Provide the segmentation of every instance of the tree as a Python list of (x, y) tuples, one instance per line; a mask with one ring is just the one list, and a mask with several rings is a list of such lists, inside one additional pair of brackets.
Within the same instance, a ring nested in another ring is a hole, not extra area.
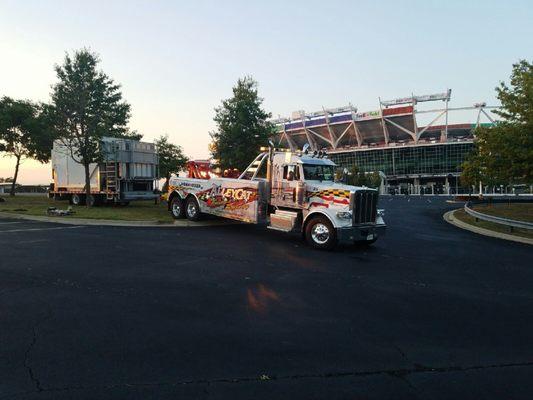
[(274, 133), (273, 125), (266, 120), (272, 115), (261, 108), (263, 99), (258, 96), (257, 83), (252, 77), (246, 77), (239, 80), (233, 88), (233, 97), (222, 101), (222, 105), (215, 109), (216, 113), (214, 120), (217, 125), (217, 130), (210, 133), (212, 140), (210, 151), (218, 166), (222, 169), (236, 168), (243, 171), (257, 155), (260, 146), (268, 145), (268, 140)]
[(48, 117), (48, 109), (46, 105), (38, 105), (29, 101), (21, 100), (15, 100), (8, 97), (3, 97), (0, 101), (0, 150), (15, 158), (15, 168), (14, 175), (11, 181), (12, 185), (10, 195), (14, 197), (16, 188), (20, 165), (25, 158), (32, 158), (43, 163), (49, 161), (53, 138), (53, 131), (50, 127)]
[(490, 185), (504, 185), (516, 183), (531, 183), (533, 179), (533, 64), (522, 60), (513, 65), (509, 86), (503, 82), (496, 88), (497, 96), (501, 103), (501, 109), (494, 112), (504, 119), (489, 127), (480, 127), (475, 130), (476, 139), (474, 151), (463, 165), (462, 182), (471, 185), (475, 185), (481, 181)]
[(381, 177), (379, 172), (365, 172), (359, 169), (358, 166), (354, 165), (347, 169), (346, 174), (344, 168), (338, 168), (336, 172), (336, 179), (341, 180), (345, 183), (349, 185), (356, 186), (364, 186), (372, 188), (378, 188), (381, 184)]
[(367, 176), (367, 186), (372, 188), (376, 188), (376, 189), (380, 187), (382, 180), (382, 179), (379, 172), (375, 171), (374, 171)]
[(170, 143), (167, 135), (163, 135), (154, 141), (158, 153), (159, 163), (159, 172), (160, 176), (165, 178), (165, 183), (163, 187), (163, 192), (167, 191), (171, 174), (176, 173), (176, 174), (184, 168), (188, 160), (184, 154), (181, 146)]
[[(97, 68), (100, 61), (97, 55), (85, 49), (74, 52), (73, 57), (66, 53), (63, 65), (56, 65), (55, 70), (59, 81), (53, 86), (52, 99), (55, 126), (58, 132), (59, 139), (75, 162), (83, 165), (85, 172), (85, 187), (86, 199), (90, 199), (90, 164), (101, 162), (104, 157), (101, 141), (104, 136), (125, 137), (139, 139), (139, 134), (128, 130), (127, 125), (130, 115), (130, 105), (123, 100), (119, 85)], [(86, 201), (87, 206), (91, 206), (90, 201)]]

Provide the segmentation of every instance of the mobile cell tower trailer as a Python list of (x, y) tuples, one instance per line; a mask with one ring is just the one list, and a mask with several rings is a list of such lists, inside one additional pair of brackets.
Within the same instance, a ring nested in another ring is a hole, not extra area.
[[(140, 200), (153, 200), (159, 197), (155, 190), (157, 186), (158, 170), (158, 156), (154, 144), (130, 139), (109, 137), (104, 137), (100, 143), (104, 154), (102, 162), (90, 164), (90, 174), (91, 196), (88, 200), (91, 204), (104, 203), (127, 204), (131, 201)], [(71, 204), (79, 205), (86, 203), (84, 166), (74, 160), (68, 148), (59, 141), (55, 141), (52, 150), (52, 173), (53, 181), (49, 193), (49, 197), (59, 200), (69, 200)]]

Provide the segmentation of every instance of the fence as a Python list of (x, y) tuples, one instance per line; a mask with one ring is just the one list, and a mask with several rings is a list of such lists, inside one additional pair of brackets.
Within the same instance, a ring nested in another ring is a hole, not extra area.
[(470, 208), (472, 202), (466, 202), (464, 208), (465, 212), (475, 218), (477, 223), (478, 220), (482, 220), (502, 225), (509, 227), (510, 232), (515, 228), (517, 228), (529, 230), (533, 230), (533, 223), (522, 221), (513, 220), (481, 213)]

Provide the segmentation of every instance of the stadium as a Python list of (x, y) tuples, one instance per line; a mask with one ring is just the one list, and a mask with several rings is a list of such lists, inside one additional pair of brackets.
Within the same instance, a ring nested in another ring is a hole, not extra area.
[[(369, 172), (379, 171), (384, 179), (381, 189), (382, 193), (397, 194), (444, 194), (467, 193), (469, 189), (460, 186), (461, 165), (473, 147), (475, 127), (482, 125), (492, 125), (495, 121), (488, 111), (497, 107), (487, 106), (485, 102), (466, 107), (450, 107), (451, 89), (443, 93), (420, 96), (412, 96), (386, 101), (379, 100), (379, 109), (361, 113), (352, 105), (308, 113), (301, 111), (294, 112), (291, 118), (280, 118), (273, 121), (277, 128), (279, 136), (279, 145), (295, 150), (300, 149), (307, 142), (312, 150), (326, 151), (331, 159), (340, 166), (347, 168), (357, 166), (360, 171)], [(452, 118), (460, 117), (459, 123), (451, 122)], [(439, 102), (439, 107), (433, 107), (434, 102)]]

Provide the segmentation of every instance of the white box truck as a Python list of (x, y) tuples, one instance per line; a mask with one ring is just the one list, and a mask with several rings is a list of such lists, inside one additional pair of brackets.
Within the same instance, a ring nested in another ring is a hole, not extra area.
[(185, 177), (175, 177), (170, 180), (168, 199), (169, 210), (174, 218), (187, 218), (195, 222), (205, 213), (256, 224), (265, 224), (268, 228), (288, 232), (301, 232), (313, 247), (321, 249), (332, 249), (338, 242), (349, 243), (360, 242), (371, 244), (384, 234), (386, 226), (383, 217), (383, 210), (377, 210), (378, 190), (347, 185), (334, 181), (336, 165), (321, 152), (310, 154), (305, 150), (298, 152), (278, 151), (271, 148), (266, 152), (261, 153), (237, 179), (211, 177), (204, 179)]
[[(155, 190), (157, 186), (158, 170), (158, 156), (154, 144), (123, 138), (103, 137), (101, 144), (104, 156), (102, 162), (90, 164), (90, 176), (91, 196), (88, 201), (95, 204), (108, 202), (112, 203), (127, 204), (131, 201), (138, 200), (153, 200), (159, 197)], [(84, 166), (73, 159), (68, 148), (59, 141), (54, 141), (51, 160), (53, 181), (49, 191), (49, 197), (60, 200), (69, 200), (71, 204), (80, 205), (86, 203)]]

